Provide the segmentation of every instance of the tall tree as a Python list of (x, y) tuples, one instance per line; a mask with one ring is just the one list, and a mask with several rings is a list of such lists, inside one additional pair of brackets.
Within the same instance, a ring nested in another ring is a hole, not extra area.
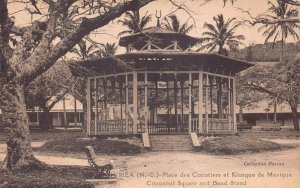
[(246, 108), (253, 109), (259, 107), (258, 104), (261, 101), (266, 99), (267, 94), (256, 91), (251, 89), (244, 85), (246, 84), (249, 79), (249, 76), (252, 74), (246, 74), (248, 73), (247, 70), (245, 70), (237, 75), (236, 80), (237, 103), (238, 107), (239, 105), (239, 110), (238, 117), (239, 123), (242, 123), (244, 118), (243, 117), (243, 110)]
[(237, 20), (234, 18), (227, 19), (226, 23), (222, 14), (221, 14), (216, 17), (212, 17), (215, 23), (215, 25), (205, 22), (204, 27), (208, 30), (203, 33), (203, 37), (200, 38), (199, 42), (202, 47), (198, 49), (198, 51), (204, 49), (202, 48), (207, 48), (210, 52), (217, 51), (217, 53), (223, 55), (228, 56), (228, 49), (230, 50), (234, 50), (238, 49), (239, 45), (243, 44), (244, 43), (240, 42), (246, 38), (242, 35), (237, 35), (235, 34), (235, 30), (243, 24), (239, 22), (234, 22)]
[(45, 127), (42, 128), (52, 128), (50, 110), (69, 92), (73, 86), (75, 82), (75, 77), (74, 79), (66, 63), (62, 61), (58, 62), (46, 72), (37, 78), (26, 87), (25, 93), (26, 105), (27, 109), (34, 109), (36, 106), (43, 110), (43, 117), (42, 122)]
[[(0, 4), (0, 58), (1, 66), (5, 67), (1, 74), (0, 81), (0, 104), (3, 115), (4, 123), (8, 128), (10, 133), (7, 142), (7, 155), (5, 159), (4, 167), (10, 169), (26, 166), (36, 161), (32, 153), (25, 98), (24, 94), (26, 86), (40, 75), (48, 70), (57, 60), (63, 56), (77, 44), (85, 36), (89, 34), (93, 31), (106, 25), (111, 21), (119, 17), (124, 13), (128, 11), (135, 11), (151, 2), (151, 0), (106, 1), (86, 0), (79, 1), (71, 0), (48, 0), (38, 1), (34, 0), (30, 1), (16, 1), (2, 0)], [(24, 27), (17, 27), (9, 16), (8, 7), (9, 3), (15, 3), (15, 6), (21, 5), (25, 7), (32, 6), (34, 13), (39, 14), (38, 18), (32, 20), (32, 24)], [(14, 48), (10, 47), (9, 39), (12, 34), (19, 36), (18, 42)], [(40, 11), (41, 8), (48, 11)]]
[[(79, 58), (83, 60), (93, 56), (105, 57), (114, 55), (116, 53), (117, 47), (116, 43), (108, 43), (102, 44), (104, 43), (96, 44), (93, 40), (93, 44), (94, 43), (92, 48), (86, 44), (84, 48), (80, 47), (79, 45), (73, 48), (72, 53), (76, 54)], [(84, 131), (86, 131), (87, 119), (87, 111), (86, 90), (86, 84), (87, 80), (86, 76), (89, 74), (90, 75), (96, 74), (87, 69), (83, 71), (81, 67), (81, 71), (82, 77), (74, 78), (72, 79), (75, 79), (74, 84), (70, 91), (70, 92), (76, 99), (82, 103), (83, 107), (84, 116), (83, 117), (83, 124), (82, 126)], [(76, 66), (73, 62), (69, 62), (69, 66)], [(94, 49), (92, 50), (85, 50), (87, 49)]]
[(70, 50), (70, 52), (75, 54), (77, 56), (82, 59), (86, 59), (96, 54), (97, 54), (98, 51), (97, 51), (95, 46), (93, 45), (89, 45), (87, 41), (87, 40), (82, 39), (75, 47)]
[(105, 57), (115, 55), (116, 52), (118, 47), (116, 44), (117, 43), (104, 43), (106, 44), (101, 43), (100, 45), (101, 47), (100, 52), (102, 57)]
[(135, 11), (131, 12), (126, 12), (125, 14), (125, 18), (121, 20), (117, 21), (120, 23), (124, 26), (128, 28), (128, 30), (125, 30), (119, 33), (118, 36), (120, 36), (126, 34), (137, 33), (142, 31), (152, 19), (151, 14), (149, 16), (146, 11), (145, 15), (142, 17), (140, 17), (139, 9)]
[(189, 25), (189, 20), (187, 20), (184, 24), (180, 25), (180, 22), (178, 18), (174, 13), (173, 15), (167, 16), (169, 17), (165, 19), (165, 22), (164, 27), (168, 29), (179, 33), (186, 34), (190, 32), (194, 27), (196, 25), (192, 24)]
[(270, 6), (268, 10), (269, 14), (262, 14), (259, 19), (265, 19), (265, 23), (259, 28), (259, 31), (263, 31), (263, 35), (266, 37), (265, 42), (266, 44), (271, 38), (274, 45), (277, 40), (281, 40), (281, 51), (279, 59), (282, 61), (283, 55), (283, 51), (284, 43), (287, 37), (291, 36), (295, 39), (299, 39), (299, 36), (297, 30), (299, 30), (300, 28), (300, 23), (294, 22), (275, 22), (272, 24), (269, 23), (279, 19), (282, 20), (287, 20), (297, 18), (299, 15), (299, 11), (292, 6), (281, 0), (277, 0), (277, 4), (270, 1), (267, 2)]
[(285, 102), (289, 104), (291, 108), (293, 118), (294, 128), (295, 130), (299, 130), (298, 114), (297, 109), (300, 103), (299, 95), (300, 93), (300, 67), (299, 61), (297, 57), (296, 60), (287, 62), (282, 62), (272, 65), (265, 66), (257, 65), (249, 69), (242, 79), (243, 80), (243, 87), (244, 87), (253, 91), (257, 91), (268, 95), (270, 99), (280, 103)]

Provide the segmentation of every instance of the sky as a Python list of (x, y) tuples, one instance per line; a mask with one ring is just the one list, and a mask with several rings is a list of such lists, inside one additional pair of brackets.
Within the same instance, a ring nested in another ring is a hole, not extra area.
[[(241, 10), (249, 11), (253, 17), (254, 17), (267, 11), (268, 7), (267, 0), (238, 0), (232, 5), (230, 2), (224, 7), (222, 0), (212, 0), (204, 4), (205, 0), (172, 0), (180, 5), (184, 5), (189, 11), (193, 19), (190, 19), (190, 23), (195, 23), (196, 27), (188, 34), (195, 37), (201, 37), (201, 33), (204, 32), (203, 26), (204, 22), (213, 23), (213, 17), (219, 14), (223, 14), (226, 21), (228, 18), (235, 18), (239, 21), (250, 19), (249, 15)], [(110, 42), (110, 43), (114, 42), (118, 43), (118, 39), (117, 37), (118, 33), (127, 29), (117, 22), (120, 18), (118, 18), (104, 27), (99, 29), (91, 34), (91, 38), (102, 43)], [(169, 14), (177, 8), (173, 6), (169, 0), (157, 0), (157, 1), (150, 3), (142, 8), (140, 14), (144, 15), (148, 10), (148, 14), (153, 14), (152, 22), (146, 26), (149, 27), (156, 25), (155, 11), (161, 11), (163, 17)], [(242, 26), (235, 32), (238, 34), (243, 34), (246, 38), (244, 42), (245, 47), (252, 44), (264, 43), (264, 37), (258, 30), (259, 26)], [(16, 23), (23, 25), (30, 22), (30, 16), (23, 12), (14, 15)], [(182, 10), (179, 10), (174, 13), (179, 17), (181, 24), (182, 24), (191, 16)], [(13, 12), (21, 8), (18, 6), (11, 6), (8, 11)], [(297, 42), (291, 37), (286, 40), (289, 42)], [(125, 49), (119, 49), (119, 52), (123, 52)], [(275, 3), (275, 0), (271, 1)], [(297, 33), (300, 33), (299, 29)]]
[[(268, 8), (267, 0), (239, 0), (233, 4), (229, 3), (224, 7), (223, 1), (219, 0), (213, 0), (203, 5), (204, 0), (175, 0), (180, 4), (184, 4), (190, 11), (191, 15), (194, 19), (196, 27), (188, 34), (195, 37), (201, 37), (201, 33), (205, 31), (203, 27), (204, 22), (213, 23), (213, 17), (219, 14), (223, 14), (225, 20), (231, 18), (235, 18), (239, 21), (246, 20), (250, 19), (249, 15), (242, 10), (249, 11), (253, 17), (266, 12)], [(148, 10), (148, 14), (153, 14), (152, 22), (148, 26), (156, 26), (156, 20), (155, 16), (156, 10), (162, 12), (162, 18), (170, 14), (176, 8), (167, 0), (161, 0), (159, 1), (153, 2), (142, 8), (140, 15), (144, 15)], [(259, 44), (264, 43), (265, 37), (258, 31), (259, 25), (255, 26), (243, 26), (236, 30), (236, 34), (243, 34), (245, 37), (244, 45), (247, 46), (251, 44)], [(121, 31), (126, 30), (126, 28), (122, 27), (120, 23), (115, 22), (100, 30), (101, 32), (108, 33), (115, 36)], [(181, 24), (182, 24), (191, 16), (182, 10), (179, 10), (174, 13), (179, 16)], [(119, 39), (109, 36), (110, 35), (105, 36), (105, 35), (98, 36), (94, 36), (98, 40), (104, 40), (117, 42)], [(286, 40), (289, 42), (296, 42), (291, 36)], [(190, 19), (190, 23), (194, 23), (192, 19)], [(298, 31), (300, 35), (300, 30), (298, 30)]]

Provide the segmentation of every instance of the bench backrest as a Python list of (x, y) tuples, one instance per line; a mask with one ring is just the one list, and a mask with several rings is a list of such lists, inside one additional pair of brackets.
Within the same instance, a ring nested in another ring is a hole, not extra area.
[(86, 148), (87, 158), (88, 156), (88, 162), (92, 167), (97, 168), (98, 166), (96, 160), (96, 155), (94, 150), (92, 146), (88, 146), (84, 147)]

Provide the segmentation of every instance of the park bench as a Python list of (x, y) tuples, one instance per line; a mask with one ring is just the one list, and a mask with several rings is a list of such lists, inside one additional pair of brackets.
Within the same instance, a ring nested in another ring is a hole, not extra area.
[(89, 165), (94, 169), (95, 169), (96, 173), (94, 174), (93, 179), (97, 178), (100, 179), (111, 179), (115, 178), (115, 175), (110, 173), (113, 168), (113, 164), (112, 166), (113, 161), (110, 161), (103, 164), (98, 163), (96, 159), (96, 155), (94, 150), (92, 146), (86, 146), (85, 149), (87, 156)]
[(252, 129), (254, 132), (261, 131), (280, 131), (281, 129), (281, 124), (264, 123), (263, 123), (260, 124), (256, 126), (253, 126)]
[(251, 132), (252, 126), (253, 125), (247, 124), (243, 124), (239, 123), (238, 125), (237, 123), (237, 129), (240, 131), (250, 130)]
[(266, 123), (265, 124), (261, 124), (261, 129), (264, 131), (271, 131), (269, 130), (277, 131), (281, 130), (281, 124), (274, 124), (268, 123), (270, 124)]

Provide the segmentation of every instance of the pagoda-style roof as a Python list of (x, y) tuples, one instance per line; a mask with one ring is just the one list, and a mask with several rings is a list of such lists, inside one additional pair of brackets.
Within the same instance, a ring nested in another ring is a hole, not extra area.
[(186, 49), (195, 45), (199, 40), (196, 38), (180, 33), (158, 26), (154, 27), (150, 27), (145, 29), (141, 32), (132, 34), (128, 36), (121, 37), (119, 43), (120, 46), (127, 47), (132, 47), (132, 48), (140, 50), (150, 41), (161, 49), (167, 48), (169, 46), (175, 41), (177, 41), (178, 46), (182, 49), (182, 51)]
[(71, 66), (72, 73), (76, 76), (85, 76), (87, 75), (82, 75), (80, 69), (90, 70), (86, 72), (92, 71), (93, 75), (105, 75), (131, 71), (131, 70), (146, 71), (194, 71), (203, 70), (209, 72), (217, 73), (225, 75), (233, 75), (254, 65), (244, 61), (233, 59), (220, 55), (216, 54), (193, 52), (154, 52), (148, 51), (146, 52), (135, 52), (118, 55), (102, 58), (94, 58), (78, 62), (76, 67)]

